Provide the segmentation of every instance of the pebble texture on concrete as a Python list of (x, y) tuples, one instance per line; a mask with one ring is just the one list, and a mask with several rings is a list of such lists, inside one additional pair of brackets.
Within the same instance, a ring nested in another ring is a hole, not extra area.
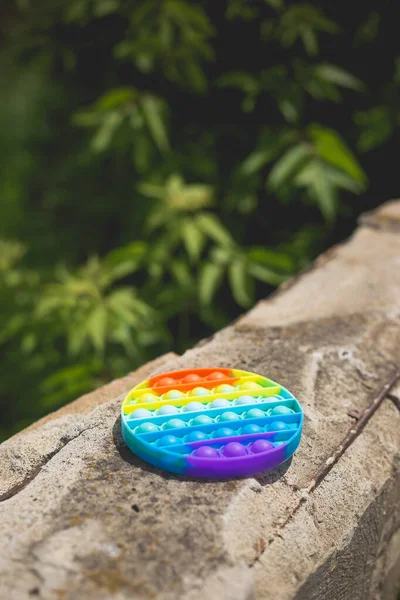
[[(400, 366), (400, 202), (391, 202), (364, 218), (351, 240), (319, 257), (312, 269), (287, 284), (234, 324), (179, 357), (170, 355), (99, 391), (99, 406), (94, 396), (76, 402), (0, 445), (0, 597), (9, 600), (41, 599), (188, 600), (394, 600), (400, 576), (400, 401), (400, 385), (394, 386), (363, 429), (357, 430), (359, 418)], [(124, 392), (147, 375), (169, 370), (210, 365), (252, 370), (283, 383), (299, 398), (305, 413), (303, 440), (292, 461), (254, 478), (219, 482), (190, 480), (163, 473), (135, 458), (124, 445), (120, 433), (119, 411)], [(356, 437), (336, 462), (331, 460), (349, 431), (356, 428)], [(322, 474), (316, 487), (312, 484), (317, 473)]]

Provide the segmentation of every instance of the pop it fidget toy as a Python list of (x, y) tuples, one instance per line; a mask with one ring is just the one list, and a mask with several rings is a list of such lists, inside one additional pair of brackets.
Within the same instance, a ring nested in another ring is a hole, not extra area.
[(121, 412), (123, 437), (129, 448), (142, 459), (164, 470), (195, 477), (222, 478), (251, 475), (276, 466), (285, 461), (292, 455), (299, 445), (303, 422), (303, 414), (300, 404), (290, 392), (280, 385), (263, 376), (241, 370), (220, 368), (197, 369), (176, 371), (155, 376), (141, 383), (131, 390), (123, 402)]

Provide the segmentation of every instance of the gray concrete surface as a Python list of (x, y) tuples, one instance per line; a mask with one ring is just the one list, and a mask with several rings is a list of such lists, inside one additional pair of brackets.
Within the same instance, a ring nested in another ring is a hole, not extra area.
[[(120, 436), (119, 411), (124, 391), (128, 380), (99, 391), (101, 404), (92, 409), (97, 399), (79, 401), (0, 445), (0, 597), (9, 600), (39, 599), (186, 600), (394, 600), (400, 577), (400, 409), (387, 397), (333, 468), (326, 469), (348, 431), (357, 427), (356, 417), (371, 406), (376, 395), (400, 365), (400, 202), (385, 204), (377, 213), (366, 215), (351, 240), (319, 257), (312, 269), (296, 278), (231, 326), (179, 357), (167, 356), (144, 368), (140, 376), (182, 367), (229, 366), (256, 371), (283, 383), (298, 397), (306, 413), (303, 440), (292, 461), (253, 478), (217, 482), (191, 480), (163, 473), (135, 458), (126, 448)], [(322, 467), (327, 471), (311, 494), (306, 491)], [(400, 397), (400, 385), (391, 392)]]

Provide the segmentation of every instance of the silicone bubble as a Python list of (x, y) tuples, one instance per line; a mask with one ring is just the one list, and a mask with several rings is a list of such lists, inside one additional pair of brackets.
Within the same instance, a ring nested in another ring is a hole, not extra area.
[(279, 405), (271, 409), (269, 414), (272, 415), (282, 415), (293, 414), (294, 411), (288, 407), (283, 405)]
[(196, 383), (202, 381), (202, 378), (196, 373), (191, 373), (182, 378), (182, 383)]
[(233, 421), (237, 421), (240, 417), (237, 413), (230, 411), (225, 411), (227, 412), (223, 412), (220, 416), (220, 421), (222, 422)]
[(231, 406), (231, 402), (223, 398), (218, 398), (211, 403), (211, 408), (226, 408)]
[(253, 397), (249, 396), (245, 395), (247, 396), (241, 396), (236, 400), (236, 404), (239, 405), (241, 405), (252, 404), (256, 402), (256, 399)]
[(247, 419), (262, 418), (263, 418), (265, 413), (261, 409), (257, 408), (253, 408), (246, 412), (245, 415)]
[(176, 382), (176, 380), (170, 377), (164, 377), (158, 381), (155, 386), (156, 387), (162, 387), (174, 385)]
[(216, 478), (220, 479), (253, 475), (274, 467), (287, 460), (296, 450), (300, 442), (303, 423), (303, 412), (297, 399), (284, 387), (262, 375), (237, 369), (212, 367), (199, 369), (188, 369), (160, 374), (142, 382), (131, 390), (123, 402), (121, 413), (122, 433), (125, 441), (132, 452), (154, 466), (175, 473), (192, 477)]
[(243, 429), (243, 434), (250, 434), (259, 433), (264, 430), (258, 425), (256, 424), (247, 424)]
[(204, 432), (202, 431), (193, 431), (187, 436), (186, 440), (189, 442), (193, 442), (200, 441), (206, 439), (208, 439), (209, 436)]
[(135, 402), (144, 402), (148, 403), (153, 402), (157, 402), (159, 399), (160, 398), (156, 395), (152, 393), (146, 393), (139, 397), (137, 401)]
[(207, 389), (203, 387), (197, 387), (190, 391), (190, 395), (197, 396), (206, 396), (210, 394), (210, 391)]
[(192, 426), (196, 426), (207, 425), (211, 423), (213, 423), (213, 419), (210, 416), (203, 414), (195, 417), (191, 423)]
[(163, 397), (163, 399), (168, 399), (175, 400), (184, 397), (185, 394), (178, 390), (169, 390)]
[(183, 410), (186, 412), (200, 411), (205, 409), (204, 405), (199, 402), (193, 401), (183, 407)]
[(273, 448), (275, 446), (269, 441), (264, 439), (260, 439), (258, 440), (257, 440), (251, 444), (251, 451), (254, 453), (258, 453), (265, 452)]
[(182, 420), (180, 419), (169, 419), (165, 424), (163, 428), (169, 430), (173, 430), (186, 427), (186, 423)]
[(215, 388), (214, 392), (222, 394), (227, 393), (234, 391), (235, 391), (235, 387), (231, 385), (227, 384), (221, 384)]
[(232, 437), (234, 434), (234, 430), (230, 429), (232, 428), (225, 427), (221, 427), (214, 432), (213, 435), (215, 438), (226, 437)]
[(179, 443), (179, 439), (172, 435), (163, 435), (158, 441), (158, 445), (162, 447), (166, 446), (175, 445)]
[(149, 422), (145, 422), (138, 426), (136, 430), (137, 433), (146, 433), (158, 431), (159, 428), (153, 423)]
[(245, 390), (254, 390), (259, 388), (262, 387), (261, 385), (253, 381), (247, 381), (249, 382), (245, 382), (240, 385), (240, 389)]
[(179, 409), (175, 406), (171, 405), (163, 405), (165, 406), (161, 406), (158, 410), (158, 415), (170, 415), (177, 414), (179, 413)]
[(228, 457), (241, 457), (246, 455), (247, 453), (245, 446), (238, 442), (229, 442), (223, 449), (223, 454)]
[(205, 379), (209, 381), (214, 381), (218, 380), (225, 379), (225, 374), (219, 371), (213, 371), (213, 372), (208, 375), (207, 375)]
[(195, 450), (195, 454), (197, 457), (206, 458), (214, 458), (218, 457), (218, 452), (215, 448), (208, 446), (202, 446)]
[(143, 408), (138, 408), (131, 413), (131, 418), (139, 419), (151, 417), (152, 413), (150, 410)]

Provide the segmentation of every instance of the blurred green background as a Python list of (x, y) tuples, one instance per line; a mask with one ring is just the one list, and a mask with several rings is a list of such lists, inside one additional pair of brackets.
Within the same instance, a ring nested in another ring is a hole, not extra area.
[(400, 53), (396, 20), (389, 2), (357, 4), (285, 2), (281, 0), (55, 0), (3, 2), (0, 8), (0, 302), (1, 318), (0, 439), (7, 437), (49, 411), (172, 348), (179, 353), (226, 324), (307, 264), (328, 246), (346, 237), (355, 227), (357, 215), (398, 194), (397, 166), (400, 116)]

